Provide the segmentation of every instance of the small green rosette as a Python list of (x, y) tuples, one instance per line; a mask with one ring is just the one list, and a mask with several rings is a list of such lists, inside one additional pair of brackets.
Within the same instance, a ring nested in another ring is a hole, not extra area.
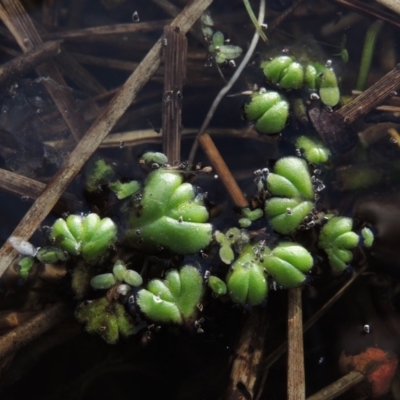
[(226, 278), (226, 281), (228, 292), (233, 302), (242, 304), (257, 305), (262, 303), (267, 296), (268, 292), (268, 286), (263, 266), (257, 258), (251, 245), (247, 245), (243, 250), (236, 261), (233, 264)]
[(331, 154), (330, 150), (321, 142), (317, 140), (311, 139), (305, 136), (300, 136), (296, 141), (296, 147), (302, 151), (305, 159), (309, 162), (313, 164), (322, 164), (328, 161)]
[(279, 285), (285, 288), (292, 288), (301, 286), (306, 279), (306, 275), (311, 269), (313, 265), (313, 259), (310, 253), (303, 247), (295, 243), (287, 242), (282, 242), (272, 250), (266, 249), (262, 258), (262, 263), (268, 274), (272, 276), (277, 283)]
[(195, 267), (187, 265), (178, 270), (171, 270), (166, 275), (165, 280), (154, 279), (148, 283), (146, 289), (141, 289), (137, 294), (136, 301), (140, 308), (147, 318), (153, 321), (158, 322), (181, 324), (188, 320), (194, 315), (203, 295), (203, 280), (201, 275)]
[(117, 228), (114, 222), (109, 218), (100, 219), (98, 215), (93, 212), (85, 216), (81, 215), (69, 215), (66, 220), (60, 218), (55, 222), (51, 230), (50, 236), (57, 246), (66, 251), (70, 254), (76, 256), (81, 255), (85, 261), (91, 262), (97, 260), (102, 256), (106, 254), (111, 245), (117, 240)]
[(279, 56), (272, 59), (273, 60), (266, 61), (261, 64), (261, 67), (266, 78), (270, 83), (276, 84), (285, 89), (298, 89), (302, 87), (304, 80), (304, 70), (302, 65), (297, 62), (292, 58), (288, 56)]
[(206, 247), (212, 239), (212, 226), (208, 222), (208, 212), (201, 197), (196, 195), (194, 188), (190, 183), (184, 183), (181, 174), (176, 171), (158, 169), (150, 174), (147, 179), (140, 205), (134, 209), (130, 210), (128, 225), (125, 235), (127, 242), (135, 248), (150, 251), (155, 251), (165, 248), (175, 253), (182, 254), (193, 254)]
[(238, 57), (242, 54), (242, 48), (238, 46), (229, 44), (225, 44), (225, 39), (223, 33), (218, 31), (213, 34), (212, 38), (212, 42), (209, 47), (209, 52), (213, 54), (216, 62), (219, 64), (227, 61), (232, 60)]
[(261, 90), (252, 94), (248, 103), (244, 105), (244, 115), (246, 120), (255, 122), (255, 126), (258, 132), (268, 134), (276, 134), (282, 131), (285, 126), (286, 126), (289, 114), (289, 104), (279, 93), (272, 91), (268, 91), (264, 89), (259, 89)]
[(273, 197), (266, 201), (265, 209), (265, 213), (269, 220), (273, 229), (282, 234), (289, 234), (294, 232), (304, 220), (306, 216), (310, 213), (313, 207), (314, 191), (309, 170), (305, 161), (296, 157), (286, 157), (277, 161), (274, 167), (274, 172), (269, 174), (266, 181), (268, 190)]
[(127, 337), (131, 335), (135, 332), (135, 326), (132, 318), (126, 311), (123, 305), (116, 301), (110, 301), (105, 297), (104, 297), (87, 302), (81, 303), (76, 310), (75, 314), (78, 321), (84, 324), (86, 331), (90, 334), (96, 334), (102, 337), (107, 343), (112, 344), (117, 343), (120, 337)]
[(323, 249), (328, 256), (329, 263), (332, 269), (337, 272), (342, 272), (352, 260), (353, 256), (351, 250), (357, 246), (359, 242), (359, 238), (357, 234), (352, 231), (353, 226), (353, 222), (351, 218), (343, 217), (333, 217), (322, 227), (319, 239), (319, 247)]

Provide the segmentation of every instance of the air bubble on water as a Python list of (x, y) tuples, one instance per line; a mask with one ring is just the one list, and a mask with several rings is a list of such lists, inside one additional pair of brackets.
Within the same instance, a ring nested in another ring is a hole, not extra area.
[(137, 11), (136, 11), (132, 14), (132, 18), (133, 22), (139, 22), (140, 20), (139, 15)]
[(154, 294), (153, 299), (156, 303), (161, 303), (163, 301), (160, 297), (160, 296), (155, 295)]

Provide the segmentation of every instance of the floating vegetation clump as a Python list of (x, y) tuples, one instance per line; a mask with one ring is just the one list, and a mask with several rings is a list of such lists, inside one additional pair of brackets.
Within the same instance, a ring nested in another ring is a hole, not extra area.
[[(60, 50), (58, 41), (50, 57), (62, 52), (55, 62), (39, 69), (41, 76), (31, 86), (45, 86), (50, 95), (25, 95), (25, 82), (15, 82), (5, 93), (0, 122), (0, 154), (6, 168), (36, 176), (40, 182), (25, 181), (24, 187), (35, 188), (21, 200), (38, 199), (1, 251), (0, 271), (11, 265), (12, 248), (20, 254), (8, 273), (17, 275), (12, 284), (5, 283), (1, 289), (18, 297), (17, 303), (35, 311), (56, 302), (65, 302), (77, 327), (85, 331), (85, 344), (99, 346), (115, 358), (115, 350), (129, 349), (129, 368), (116, 362), (116, 369), (137, 376), (164, 377), (167, 397), (190, 398), (185, 385), (176, 390), (175, 375), (189, 376), (188, 358), (199, 356), (191, 348), (198, 345), (204, 355), (209, 344), (226, 362), (221, 369), (219, 363), (200, 363), (195, 367), (213, 364), (213, 373), (233, 364), (228, 398), (264, 398), (254, 389), (278, 355), (279, 347), (269, 360), (265, 355), (268, 328), (274, 338), (284, 336), (282, 305), (289, 310), (289, 349), (293, 338), (302, 343), (301, 295), (306, 298), (305, 319), (316, 308), (312, 301), (325, 301), (345, 281), (347, 286), (364, 271), (396, 228), (395, 207), (377, 211), (378, 196), (396, 193), (400, 177), (398, 125), (364, 129), (363, 117), (398, 123), (396, 91), (400, 89), (400, 70), (398, 65), (368, 89), (367, 81), (375, 44), (383, 23), (374, 23), (367, 33), (364, 54), (357, 63), (353, 30), (326, 38), (319, 32), (296, 39), (274, 31), (281, 20), (269, 21), (271, 13), (264, 16), (264, 1), (260, 2), (260, 15), (257, 21), (248, 1), (231, 2), (246, 18), (244, 25), (220, 3), (214, 8), (225, 11), (214, 20), (205, 9), (212, 0), (192, 0), (170, 26), (162, 21), (163, 34), (152, 49), (147, 48), (153, 28), (144, 9), (133, 11), (133, 29), (129, 24), (68, 32), (61, 26), (41, 37), (60, 38), (69, 45)], [(23, 59), (30, 57), (31, 44), (41, 35), (23, 31), (6, 15), (27, 15), (18, 1), (2, 1), (5, 11), (1, 17), (18, 43), (25, 42)], [(80, 54), (76, 43), (96, 34), (96, 41), (106, 37), (116, 46), (98, 46), (106, 53), (128, 46), (126, 56), (107, 60), (107, 55)], [(162, 366), (153, 369), (152, 359), (138, 354), (145, 347), (167, 355), (168, 361), (185, 365), (179, 370)], [(68, 81), (93, 95), (93, 102), (64, 87), (54, 65), (64, 63)], [(103, 83), (101, 69), (115, 67), (133, 72), (123, 85), (109, 73), (110, 82)], [(371, 292), (378, 287), (390, 300), (397, 297), (398, 283), (375, 281)], [(290, 13), (300, 2), (272, 1), (267, 6), (289, 9), (278, 18), (298, 18)], [(312, 20), (319, 9), (307, 1), (298, 14)], [(357, 332), (365, 336), (374, 331), (367, 311)], [(162, 109), (162, 136), (151, 104), (153, 95), (158, 98), (157, 110)], [(318, 349), (307, 362), (325, 366), (323, 351)], [(196, 135), (190, 154), (180, 142), (194, 131)], [(152, 346), (152, 339), (177, 340), (178, 346)], [(291, 351), (287, 378), (292, 379), (291, 366), (304, 362)], [(129, 2), (108, 0), (107, 8), (126, 7), (132, 15)], [(40, 24), (51, 30), (48, 1)], [(360, 67), (359, 92), (353, 92), (353, 72)], [(89, 62), (99, 68), (92, 77), (79, 64)], [(53, 177), (42, 171), (48, 166), (61, 169)], [(370, 268), (366, 275), (381, 278), (383, 273)], [(98, 384), (97, 371), (87, 371), (87, 376)], [(56, 217), (43, 222), (55, 204)], [(136, 98), (146, 84), (152, 92)], [(56, 121), (53, 98), (63, 121)], [(75, 25), (77, 16), (70, 15), (69, 26)], [(225, 106), (212, 118), (221, 100)], [(339, 44), (343, 64), (335, 55)], [(280, 394), (268, 393), (268, 397), (284, 398)], [(6, 181), (13, 182), (16, 175), (8, 175)], [(291, 32), (302, 31), (295, 23)], [(104, 100), (116, 95), (105, 107)], [(328, 309), (341, 292), (322, 310)], [(93, 124), (86, 132), (85, 121)], [(202, 392), (198, 397), (214, 398)], [(326, 12), (320, 20), (331, 19)], [(198, 144), (204, 153), (196, 154)], [(99, 146), (104, 148), (91, 157)], [(290, 329), (296, 324), (297, 335)], [(235, 348), (238, 336), (242, 342)]]

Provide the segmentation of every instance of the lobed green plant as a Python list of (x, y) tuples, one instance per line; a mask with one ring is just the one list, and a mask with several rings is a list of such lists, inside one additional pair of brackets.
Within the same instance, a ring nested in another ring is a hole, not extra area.
[(296, 141), (296, 147), (301, 150), (303, 154), (305, 159), (309, 162), (315, 164), (322, 164), (328, 162), (329, 158), (331, 154), (330, 150), (319, 140), (312, 139), (306, 136), (300, 136)]
[(336, 106), (339, 102), (340, 98), (340, 93), (336, 75), (330, 65), (323, 65), (317, 62), (311, 63), (305, 65), (297, 61), (292, 57), (286, 55), (282, 55), (261, 63), (261, 68), (268, 82), (277, 85), (281, 88), (287, 90), (299, 89), (303, 87), (311, 91), (317, 91), (323, 104), (332, 107)]
[(50, 238), (62, 249), (71, 255), (76, 256), (81, 256), (86, 261), (90, 261), (94, 262), (107, 253), (110, 247), (117, 239), (117, 228), (114, 222), (109, 218), (101, 219), (96, 213), (91, 213), (87, 215), (70, 215), (65, 219), (61, 218), (56, 221), (53, 226), (50, 233)]
[(258, 92), (254, 92), (251, 96), (249, 102), (244, 105), (244, 115), (247, 121), (255, 121), (255, 127), (260, 133), (275, 134), (283, 130), (287, 122), (289, 114), (289, 104), (279, 93), (261, 88)]
[[(360, 237), (354, 232), (352, 218), (327, 215), (316, 202), (316, 194), (325, 187), (309, 163), (317, 165), (323, 170), (331, 157), (330, 151), (318, 140), (302, 135), (294, 142), (300, 154), (277, 159), (270, 172), (267, 168), (257, 171), (255, 193), (247, 193), (254, 209), (246, 208), (239, 211), (237, 221), (221, 228), (217, 219), (211, 220), (203, 196), (190, 181), (196, 175), (180, 165), (171, 167), (166, 156), (158, 151), (142, 154), (139, 162), (146, 174), (145, 181), (117, 179), (113, 168), (101, 159), (89, 164), (86, 173), (86, 191), (94, 193), (106, 185), (124, 204), (121, 209), (123, 224), (119, 238), (116, 224), (110, 217), (102, 218), (95, 213), (74, 215), (58, 219), (50, 230), (51, 246), (38, 248), (19, 238), (11, 238), (10, 242), (23, 256), (19, 261), (19, 275), (26, 280), (38, 263), (65, 263), (70, 273), (72, 288), (79, 303), (75, 315), (89, 333), (98, 335), (112, 344), (135, 333), (144, 326), (155, 323), (188, 326), (207, 303), (203, 298), (210, 294), (223, 304), (229, 300), (241, 306), (257, 306), (264, 303), (271, 289), (294, 288), (304, 285), (313, 269), (327, 263), (336, 272), (342, 272), (353, 261), (353, 250), (360, 245)], [(302, 115), (308, 114), (303, 97), (321, 100), (322, 106), (337, 107), (340, 97), (337, 76), (330, 64), (299, 60), (292, 56), (280, 55), (262, 63), (263, 84), (275, 90), (260, 89), (252, 93), (244, 107), (245, 119), (254, 123), (258, 132), (273, 136), (279, 133), (288, 125), (291, 103), (297, 102)], [(241, 55), (242, 48), (227, 43), (222, 32), (214, 30), (214, 24), (208, 13), (201, 17), (203, 35), (208, 43), (208, 50), (217, 64), (230, 62)], [(313, 255), (300, 243), (308, 243), (297, 230), (314, 228), (313, 241), (321, 250), (315, 266)], [(364, 227), (360, 233), (365, 247), (372, 247), (374, 238), (371, 229)], [(132, 262), (125, 265), (117, 256)], [(256, 23), (257, 30), (261, 33), (261, 27)]]
[(323, 249), (327, 253), (330, 266), (334, 270), (341, 273), (348, 265), (351, 261), (353, 257), (351, 250), (355, 248), (359, 243), (359, 238), (357, 234), (352, 231), (353, 226), (353, 222), (351, 218), (341, 217), (332, 217), (322, 228), (319, 239), (319, 247)]
[[(150, 171), (142, 187), (137, 183), (122, 209), (127, 221), (122, 237), (123, 243), (143, 255), (154, 255), (164, 248), (172, 255), (198, 254), (208, 246), (217, 255), (216, 248), (221, 262), (220, 267), (227, 269), (224, 280), (208, 271), (204, 277), (198, 265), (186, 263), (181, 267), (168, 270), (163, 279), (146, 279), (134, 268), (130, 269), (121, 259), (113, 262), (108, 258), (110, 246), (119, 247), (116, 224), (109, 218), (100, 218), (97, 214), (73, 215), (56, 220), (50, 232), (53, 244), (39, 249), (18, 237), (9, 240), (24, 256), (19, 262), (21, 278), (27, 279), (35, 262), (49, 263), (72, 262), (72, 286), (77, 300), (87, 299), (93, 292), (97, 296), (106, 291), (102, 297), (83, 302), (77, 307), (76, 315), (90, 333), (98, 334), (109, 343), (116, 343), (120, 337), (128, 337), (143, 325), (143, 320), (157, 323), (186, 325), (196, 317), (207, 285), (210, 292), (241, 305), (257, 306), (265, 301), (271, 287), (291, 288), (303, 285), (314, 265), (313, 257), (307, 249), (294, 241), (280, 240), (272, 247), (248, 230), (232, 227), (223, 232), (215, 230), (214, 234), (202, 196), (189, 182), (185, 182), (181, 171), (168, 168), (163, 155), (153, 153), (142, 157), (140, 163), (146, 167), (150, 164), (157, 169)], [(264, 213), (268, 223), (279, 235), (294, 235), (300, 227), (310, 228), (324, 220), (323, 214), (315, 219), (315, 194), (323, 183), (311, 175), (309, 166), (303, 158), (290, 156), (278, 159), (271, 172), (267, 168), (257, 171), (256, 183), (260, 198), (264, 200)], [(331, 217), (321, 228), (318, 245), (326, 254), (328, 263), (335, 272), (342, 272), (352, 260), (352, 251), (359, 243), (359, 237), (352, 229), (352, 219), (345, 217)], [(296, 143), (307, 160), (316, 164), (325, 162), (329, 153), (321, 144), (302, 136)], [(263, 210), (246, 208), (238, 216), (238, 224), (243, 219), (260, 224)], [(365, 226), (360, 232), (366, 248), (373, 244), (373, 232)], [(163, 162), (163, 168), (155, 161)]]
[(194, 316), (197, 306), (201, 300), (203, 292), (203, 279), (196, 267), (189, 265), (185, 265), (179, 270), (172, 270), (167, 273), (164, 280), (155, 279), (148, 282), (146, 288), (138, 291), (136, 301), (143, 313), (151, 320), (157, 322), (163, 322), (180, 324), (190, 319)]
[(302, 224), (304, 220), (310, 213), (314, 206), (314, 190), (309, 170), (305, 161), (297, 157), (286, 157), (277, 161), (272, 172), (266, 177), (265, 188), (271, 194), (271, 198), (266, 201), (265, 208), (265, 213), (273, 229), (281, 234), (289, 234), (294, 232)]
[(78, 321), (84, 324), (88, 333), (98, 335), (108, 343), (113, 344), (117, 343), (120, 337), (127, 337), (135, 333), (135, 325), (133, 319), (127, 312), (122, 304), (117, 301), (109, 301), (106, 296), (101, 298), (81, 303), (76, 310), (75, 314)]
[(206, 222), (208, 218), (208, 212), (203, 202), (202, 196), (197, 196), (195, 189), (189, 182), (183, 182), (182, 174), (178, 171), (159, 169), (150, 173), (147, 179), (140, 203), (130, 209), (128, 217), (128, 228), (125, 233), (126, 242), (135, 248), (147, 251), (156, 251), (162, 249), (166, 249), (179, 254), (190, 254), (195, 253), (207, 247), (212, 238), (212, 225)]

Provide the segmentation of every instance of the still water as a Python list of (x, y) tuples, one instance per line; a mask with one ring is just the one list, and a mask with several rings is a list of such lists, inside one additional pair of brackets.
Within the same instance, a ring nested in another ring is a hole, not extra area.
[[(364, 39), (383, 9), (373, 2), (377, 15), (363, 15), (333, 1), (305, 0), (277, 25), (281, 15), (292, 6), (291, 0), (269, 0), (266, 11), (268, 44), (260, 41), (242, 75), (221, 102), (210, 122), (209, 132), (250, 207), (268, 215), (267, 205), (274, 196), (291, 204), (283, 210), (290, 215), (309, 201), (312, 206), (295, 230), (283, 231), (264, 216), (252, 222), (246, 233), (251, 246), (274, 248), (282, 242), (296, 242), (308, 250), (314, 265), (306, 277), (302, 275), (303, 321), (307, 321), (351, 279), (355, 279), (304, 335), (304, 354), (306, 397), (313, 394), (343, 376), (348, 362), (344, 357), (379, 348), (389, 357), (394, 371), (399, 350), (399, 192), (398, 95), (394, 93), (375, 109), (339, 131), (331, 118), (354, 93), (362, 61)], [(66, 318), (18, 351), (1, 360), (2, 376), (0, 387), (1, 399), (63, 399), (136, 398), (211, 399), (228, 398), (233, 390), (253, 399), (286, 399), (287, 359), (284, 351), (276, 357), (270, 357), (287, 338), (287, 292), (272, 271), (264, 268), (267, 297), (255, 305), (234, 300), (231, 289), (219, 297), (204, 283), (205, 294), (191, 316), (181, 325), (149, 321), (122, 296), (118, 300), (131, 314), (138, 332), (110, 346), (97, 335), (89, 335), (73, 316), (77, 305), (106, 296), (104, 291), (93, 291), (88, 282), (81, 298), (74, 292), (77, 266), (85, 268), (78, 257), (72, 256), (67, 263), (43, 264), (36, 261), (26, 279), (21, 278), (17, 259), (0, 281), (0, 328), (5, 335), (20, 323), (10, 323), (9, 314), (28, 319), (50, 305), (62, 301), (67, 304)], [(163, 1), (61, 1), (51, 2), (21, 2), (44, 41), (63, 39), (62, 52), (54, 60), (64, 79), (63, 84), (32, 70), (11, 78), (3, 87), (0, 121), (0, 168), (42, 183), (34, 190), (32, 183), (2, 184), (0, 239), (4, 244), (33, 202), (77, 145), (74, 136), (45, 87), (50, 87), (57, 98), (69, 98), (71, 108), (64, 111), (76, 114), (79, 130), (84, 134), (152, 47), (172, 18)], [(48, 245), (49, 228), (57, 218), (70, 214), (94, 212), (117, 223), (121, 238), (111, 248), (108, 260), (88, 267), (93, 275), (109, 271), (119, 257), (148, 280), (165, 278), (165, 272), (191, 262), (206, 280), (211, 275), (224, 279), (235, 270), (221, 255), (221, 242), (214, 239), (206, 249), (193, 255), (175, 255), (162, 248), (154, 254), (127, 246), (122, 237), (128, 217), (121, 209), (122, 204), (103, 180), (91, 193), (85, 185), (92, 164), (101, 157), (115, 169), (113, 178), (126, 182), (137, 180), (144, 186), (147, 173), (137, 161), (147, 151), (162, 151), (160, 129), (162, 125), (164, 68), (163, 61), (86, 166), (79, 172), (52, 213), (48, 215), (30, 241), (36, 247)], [(188, 35), (187, 69), (182, 96), (182, 162), (187, 161), (197, 132), (217, 94), (235, 72), (255, 32), (242, 1), (215, 0), (208, 11), (214, 24), (197, 22)], [(231, 198), (217, 173), (201, 170), (213, 163), (201, 149), (193, 161), (199, 167), (189, 174), (184, 163), (182, 175), (196, 187), (196, 193), (208, 209), (213, 233), (239, 227), (240, 208)], [(289, 195), (287, 189), (273, 189), (268, 173), (288, 181), (292, 171), (280, 174), (275, 164), (281, 157), (307, 157), (296, 141), (301, 134), (330, 148), (329, 161), (305, 163), (305, 179), (311, 179), (312, 196), (308, 198), (296, 177), (290, 184), (300, 195)], [(321, 246), (319, 237), (323, 225), (334, 215), (352, 219), (352, 230), (362, 238), (361, 229), (367, 227), (376, 235), (372, 248), (360, 245), (340, 248), (343, 260), (335, 264)], [(256, 118), (244, 119), (244, 110), (261, 86), (278, 93), (287, 108), (280, 133), (255, 131)], [(396, 66), (399, 51), (397, 27), (389, 21), (374, 31), (378, 35), (364, 91)], [(231, 364), (237, 357), (242, 332), (252, 315), (262, 315), (259, 342), (256, 329), (246, 353), (250, 360), (255, 349), (261, 352), (261, 362), (252, 371), (256, 386), (232, 385)], [(267, 79), (259, 65), (278, 57), (290, 57), (293, 64), (316, 67), (315, 87), (307, 87), (302, 74), (301, 85), (286, 88), (281, 76)], [(0, 30), (2, 64), (23, 53), (5, 26)], [(374, 398), (400, 399), (398, 372), (389, 372), (389, 383)], [(341, 395), (342, 399), (370, 399), (376, 387), (364, 386)], [(327, 88), (329, 92), (340, 91), (341, 103), (328, 104), (323, 90)], [(228, 244), (236, 261), (242, 251), (238, 241)], [(175, 0), (173, 6), (182, 9), (189, 1)], [(223, 42), (213, 40), (214, 32), (223, 32)], [(318, 110), (318, 123), (310, 117), (310, 110)], [(334, 71), (335, 78), (327, 82), (328, 71)], [(258, 1), (251, 2), (257, 14)], [(13, 182), (17, 175), (7, 176)], [(234, 53), (234, 63), (228, 61)]]

